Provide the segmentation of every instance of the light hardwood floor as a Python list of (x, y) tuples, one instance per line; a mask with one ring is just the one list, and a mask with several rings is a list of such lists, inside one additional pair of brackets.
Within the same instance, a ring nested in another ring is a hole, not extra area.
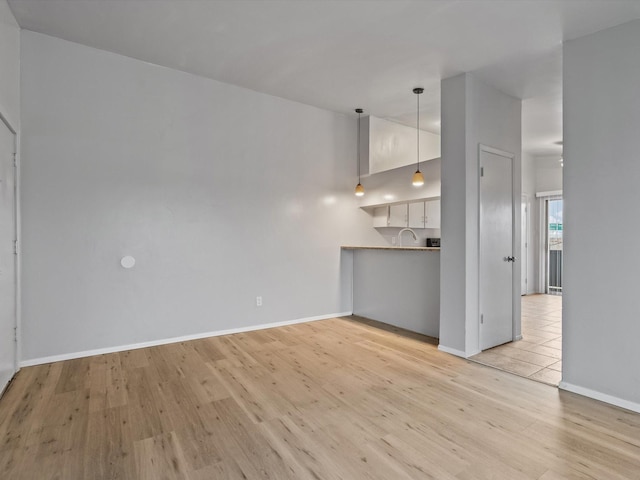
[(213, 338), (56, 363), (22, 369), (0, 402), (0, 478), (9, 480), (94, 479), (458, 479), (640, 479), (640, 419), (639, 415), (439, 352), (431, 339), (352, 317)]
[(537, 295), (522, 296), (522, 340), (501, 345), (485, 351), (470, 358), (474, 361), (534, 380), (556, 386), (560, 383), (562, 367), (562, 297), (557, 295)]

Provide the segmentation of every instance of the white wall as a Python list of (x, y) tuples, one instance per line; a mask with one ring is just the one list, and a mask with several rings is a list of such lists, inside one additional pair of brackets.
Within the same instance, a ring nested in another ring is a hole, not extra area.
[[(442, 81), (442, 180), (442, 219), (440, 348), (466, 356), (475, 354), (479, 349), (478, 216), (479, 209), (478, 200), (478, 147), (482, 144), (515, 154), (513, 178), (521, 178), (521, 101), (503, 93), (477, 79), (471, 74), (462, 74)], [(520, 319), (520, 265), (517, 261), (514, 265), (514, 285), (512, 293), (514, 300), (514, 317)], [(519, 199), (521, 194), (521, 182), (514, 182), (514, 196)], [(514, 242), (515, 246), (520, 246), (520, 228), (515, 228)], [(520, 226), (520, 208), (515, 208), (515, 225)], [(514, 330), (514, 337), (520, 334), (518, 325)]]
[[(640, 149), (640, 97), (637, 90), (640, 83), (640, 21), (635, 21), (568, 42), (564, 45), (564, 157), (565, 241), (563, 308), (563, 387), (640, 411), (640, 347), (640, 307), (638, 301), (638, 288), (640, 221), (637, 211), (640, 200), (640, 163), (637, 156)], [(593, 232), (606, 232), (607, 242), (616, 246), (613, 251), (594, 238)]]
[(441, 148), (442, 152), (441, 179), (442, 190), (441, 197), (441, 237), (440, 278), (441, 282), (440, 295), (440, 345), (465, 355), (466, 349), (465, 332), (466, 312), (466, 290), (465, 277), (467, 265), (466, 250), (466, 176), (475, 174), (467, 172), (466, 158), (467, 112), (467, 75), (460, 75), (441, 81)]
[(545, 192), (562, 191), (562, 180), (563, 168), (561, 165), (559, 156), (537, 156), (535, 159), (535, 172), (536, 192)]
[(16, 131), (19, 129), (20, 119), (20, 29), (6, 1), (7, 0), (0, 0), (0, 112)]
[[(340, 244), (365, 244), (379, 241), (366, 212), (358, 208), (353, 191), (356, 180), (356, 116), (349, 117), (23, 30), (22, 47), (24, 290), (23, 302), (24, 360), (119, 346), (180, 336), (351, 311), (350, 265), (341, 264)], [(134, 255), (138, 264), (129, 271), (118, 264), (123, 255)], [(255, 307), (255, 296), (263, 295), (264, 307)]]

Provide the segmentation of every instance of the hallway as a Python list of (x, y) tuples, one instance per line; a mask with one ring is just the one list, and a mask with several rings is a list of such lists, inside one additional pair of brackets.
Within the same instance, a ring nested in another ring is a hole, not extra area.
[(561, 379), (562, 355), (562, 296), (537, 294), (522, 297), (522, 324), (523, 340), (508, 343), (482, 352), (470, 358), (470, 360), (544, 383), (557, 386)]

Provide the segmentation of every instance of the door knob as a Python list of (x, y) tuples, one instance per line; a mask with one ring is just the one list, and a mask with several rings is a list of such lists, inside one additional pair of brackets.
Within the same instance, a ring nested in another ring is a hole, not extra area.
[(516, 257), (514, 256), (508, 256), (507, 258), (506, 256), (506, 261), (509, 262), (514, 262), (516, 261)]

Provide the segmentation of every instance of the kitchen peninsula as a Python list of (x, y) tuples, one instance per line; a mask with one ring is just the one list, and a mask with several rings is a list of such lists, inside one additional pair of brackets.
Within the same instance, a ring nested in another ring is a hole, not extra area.
[(439, 337), (440, 291), (440, 248), (432, 247), (360, 246), (341, 246), (346, 260), (353, 263), (353, 314), (368, 318), (434, 337)]

